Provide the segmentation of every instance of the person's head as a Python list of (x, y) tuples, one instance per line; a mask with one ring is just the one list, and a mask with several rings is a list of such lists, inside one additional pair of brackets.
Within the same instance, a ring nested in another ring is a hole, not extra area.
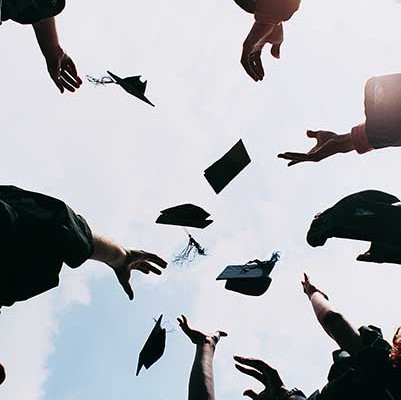
[(0, 385), (4, 382), (6, 378), (6, 374), (5, 369), (1, 363), (0, 366)]
[(393, 339), (393, 345), (390, 357), (395, 367), (401, 368), (401, 326), (400, 326), (395, 333)]

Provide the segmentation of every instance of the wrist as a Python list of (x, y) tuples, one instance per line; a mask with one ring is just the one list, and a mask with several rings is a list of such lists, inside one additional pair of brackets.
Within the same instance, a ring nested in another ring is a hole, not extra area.
[(338, 141), (340, 145), (340, 152), (345, 153), (355, 150), (355, 148), (351, 135), (351, 133), (345, 133), (347, 134), (338, 135)]

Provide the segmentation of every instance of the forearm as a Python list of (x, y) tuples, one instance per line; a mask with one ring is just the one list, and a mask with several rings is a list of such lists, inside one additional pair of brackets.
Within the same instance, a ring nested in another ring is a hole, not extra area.
[(58, 51), (62, 51), (59, 43), (56, 26), (56, 22), (54, 17), (37, 22), (32, 25), (41, 51), (45, 58), (50, 54), (53, 54)]
[(94, 251), (90, 259), (92, 259), (106, 263), (113, 267), (120, 265), (124, 262), (127, 254), (125, 249), (117, 243), (110, 239), (104, 236), (99, 235), (94, 232), (92, 232), (93, 237)]
[(197, 345), (195, 357), (190, 377), (189, 386), (189, 393), (188, 400), (215, 400), (214, 387), (213, 362), (215, 349), (215, 345), (208, 343), (203, 344)]
[(333, 310), (323, 294), (316, 292), (309, 297), (315, 314), (319, 322), (328, 335), (339, 345), (341, 349), (345, 350), (351, 353), (358, 351), (361, 346), (360, 337), (358, 332), (340, 313)]

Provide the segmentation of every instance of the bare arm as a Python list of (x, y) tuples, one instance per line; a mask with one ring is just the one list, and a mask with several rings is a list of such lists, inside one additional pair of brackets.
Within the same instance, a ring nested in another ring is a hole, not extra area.
[(71, 58), (64, 52), (59, 43), (56, 26), (55, 18), (52, 17), (33, 24), (33, 28), (41, 51), (46, 61), (48, 71), (51, 78), (59, 89), (62, 94), (66, 88), (69, 92), (73, 92), (80, 87), (82, 81), (78, 75), (75, 65)]
[(305, 274), (303, 283), (304, 290), (311, 302), (315, 314), (319, 322), (328, 335), (338, 344), (341, 349), (345, 350), (351, 354), (358, 352), (362, 346), (361, 339), (359, 333), (343, 316), (343, 315), (333, 310), (331, 307), (327, 296), (310, 283), (308, 276)]
[(103, 262), (111, 267), (114, 271), (117, 278), (130, 300), (134, 299), (134, 293), (129, 281), (132, 270), (137, 270), (148, 275), (151, 272), (159, 275), (162, 273), (158, 267), (165, 269), (167, 264), (164, 260), (155, 254), (140, 250), (127, 250), (120, 245), (109, 238), (98, 234), (92, 231), (94, 250), (91, 259)]
[(186, 317), (183, 315), (178, 320), (183, 331), (196, 346), (196, 352), (190, 376), (188, 398), (190, 400), (215, 400), (214, 385), (213, 360), (216, 346), (221, 337), (227, 336), (226, 332), (216, 331), (214, 334), (208, 335), (189, 327)]

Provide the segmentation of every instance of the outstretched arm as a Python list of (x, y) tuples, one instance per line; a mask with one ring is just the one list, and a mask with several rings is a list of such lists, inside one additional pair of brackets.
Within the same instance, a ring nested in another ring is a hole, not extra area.
[(139, 250), (127, 250), (109, 238), (99, 235), (96, 233), (92, 232), (94, 247), (94, 252), (90, 258), (104, 263), (110, 266), (114, 271), (117, 278), (130, 300), (134, 299), (134, 293), (129, 281), (131, 272), (133, 270), (137, 270), (148, 275), (151, 272), (160, 275), (162, 272), (157, 267), (165, 269), (168, 263), (155, 254)]
[(64, 52), (60, 46), (57, 33), (55, 18), (52, 17), (33, 24), (33, 26), (38, 43), (46, 62), (48, 71), (51, 78), (62, 94), (66, 88), (69, 92), (73, 92), (80, 87), (82, 81), (78, 74), (74, 63), (70, 57)]
[(196, 346), (196, 351), (190, 377), (188, 400), (215, 400), (214, 385), (213, 362), (215, 350), (217, 344), (221, 337), (227, 336), (227, 333), (221, 331), (217, 331), (213, 334), (209, 335), (189, 327), (186, 317), (182, 314), (181, 318), (177, 318), (181, 328), (183, 331)]
[(361, 339), (359, 333), (342, 315), (331, 308), (327, 295), (315, 287), (310, 281), (308, 276), (304, 273), (304, 280), (302, 283), (305, 293), (310, 300), (315, 314), (319, 322), (328, 335), (338, 344), (341, 349), (345, 350), (351, 354), (358, 352), (362, 346)]

